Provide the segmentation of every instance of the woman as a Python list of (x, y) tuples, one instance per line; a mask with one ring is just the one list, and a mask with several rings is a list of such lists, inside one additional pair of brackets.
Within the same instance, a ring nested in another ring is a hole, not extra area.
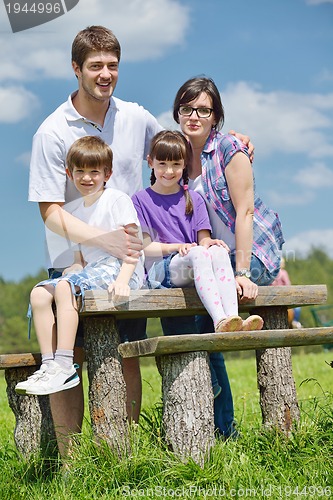
[(193, 151), (193, 160), (189, 168), (189, 188), (198, 192), (204, 197), (209, 213), (212, 226), (212, 237), (224, 240), (231, 250), (231, 258), (235, 273), (238, 293), (243, 300), (251, 300), (256, 298), (258, 291), (258, 285), (270, 285), (279, 272), (281, 248), (284, 242), (279, 219), (276, 213), (267, 208), (255, 193), (252, 167), (246, 147), (235, 136), (222, 134), (220, 130), (224, 122), (224, 111), (219, 92), (214, 82), (210, 78), (198, 77), (186, 81), (179, 90), (174, 101), (173, 115), (176, 122), (180, 124), (181, 129), (188, 139)]
[[(267, 208), (255, 194), (252, 169), (247, 148), (232, 135), (224, 135), (219, 132), (224, 122), (224, 111), (218, 89), (211, 79), (200, 77), (191, 79), (184, 83), (177, 93), (174, 103), (173, 116), (192, 146), (193, 160), (188, 169), (189, 176), (188, 187), (200, 193), (206, 201), (212, 228), (212, 238), (224, 240), (231, 250), (231, 261), (235, 270), (237, 291), (243, 301), (255, 299), (258, 293), (258, 285), (269, 285), (278, 274), (280, 263), (280, 252), (283, 242), (283, 238), (279, 220), (276, 214)], [(211, 353), (210, 360), (214, 368), (222, 393), (214, 401), (214, 415), (215, 427), (224, 438), (237, 437), (234, 421), (234, 412), (232, 394), (222, 353)], [(188, 333), (206, 333), (214, 331), (210, 316), (196, 316), (194, 325), (191, 317), (181, 323), (178, 318), (163, 318), (161, 322), (165, 335)]]

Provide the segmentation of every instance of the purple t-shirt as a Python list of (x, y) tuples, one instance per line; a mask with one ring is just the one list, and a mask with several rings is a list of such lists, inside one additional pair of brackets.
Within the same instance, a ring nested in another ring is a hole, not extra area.
[(133, 196), (132, 200), (136, 209), (141, 226), (143, 232), (148, 233), (153, 241), (158, 241), (162, 243), (193, 243), (198, 241), (198, 231), (205, 229), (211, 230), (208, 214), (203, 198), (197, 193), (193, 191), (189, 191), (193, 204), (193, 213), (189, 215), (185, 215), (185, 197), (182, 188), (178, 193), (167, 195), (158, 194), (150, 188), (140, 191)]

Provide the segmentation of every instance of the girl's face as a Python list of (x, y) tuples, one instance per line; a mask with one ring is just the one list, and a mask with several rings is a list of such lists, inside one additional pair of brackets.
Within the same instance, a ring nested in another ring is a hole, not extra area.
[[(199, 108), (199, 114), (201, 108), (203, 112), (202, 114), (209, 114), (208, 110), (212, 110), (212, 99), (206, 93), (202, 92), (196, 99), (188, 103), (182, 103), (181, 108), (185, 106), (191, 108), (195, 108), (188, 117), (178, 113), (179, 121), (182, 132), (186, 135), (191, 143), (196, 142), (204, 143), (209, 135), (212, 128), (216, 123), (215, 117), (213, 111), (211, 111), (211, 115), (205, 118), (200, 118), (196, 109)], [(187, 112), (192, 111), (188, 109)]]
[(184, 168), (185, 168), (185, 163), (183, 159), (175, 160), (157, 160), (156, 158), (152, 159), (148, 156), (147, 160), (149, 165), (154, 171), (156, 179), (154, 186), (156, 188), (161, 192), (166, 193), (174, 193), (180, 191), (179, 182), (182, 177)]

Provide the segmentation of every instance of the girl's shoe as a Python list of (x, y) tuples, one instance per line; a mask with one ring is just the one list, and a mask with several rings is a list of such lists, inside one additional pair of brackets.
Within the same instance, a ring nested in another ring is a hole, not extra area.
[(223, 319), (218, 322), (215, 328), (215, 332), (228, 332), (239, 331), (241, 330), (243, 325), (243, 321), (241, 317), (237, 316), (230, 316), (228, 317)]
[(258, 315), (252, 315), (243, 321), (243, 324), (241, 330), (244, 331), (249, 331), (260, 330), (263, 328), (264, 322), (262, 318)]

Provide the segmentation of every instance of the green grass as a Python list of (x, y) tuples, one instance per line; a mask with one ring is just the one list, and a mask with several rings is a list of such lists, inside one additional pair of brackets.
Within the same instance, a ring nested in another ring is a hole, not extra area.
[(332, 370), (327, 363), (333, 360), (333, 351), (325, 352), (320, 349), (314, 352), (302, 348), (293, 355), (293, 368), (301, 414), (300, 424), (289, 439), (278, 433), (263, 431), (256, 380), (255, 360), (253, 354), (242, 357), (227, 357), (226, 362), (234, 397), (236, 418), (242, 435), (237, 441), (217, 442), (203, 468), (192, 462), (183, 464), (165, 447), (160, 435), (160, 378), (154, 364), (144, 364), (142, 368), (143, 382), (143, 415), (140, 426), (131, 430), (131, 455), (120, 459), (104, 446), (96, 446), (90, 434), (89, 422), (86, 421), (82, 436), (78, 437), (73, 456), (65, 473), (58, 459), (47, 460), (37, 456), (27, 462), (17, 455), (12, 436), (14, 419), (7, 402), (4, 377), (0, 373), (0, 499), (76, 499), (165, 498), (270, 498), (276, 499), (299, 498), (310, 499), (331, 498), (333, 494), (333, 419)]

